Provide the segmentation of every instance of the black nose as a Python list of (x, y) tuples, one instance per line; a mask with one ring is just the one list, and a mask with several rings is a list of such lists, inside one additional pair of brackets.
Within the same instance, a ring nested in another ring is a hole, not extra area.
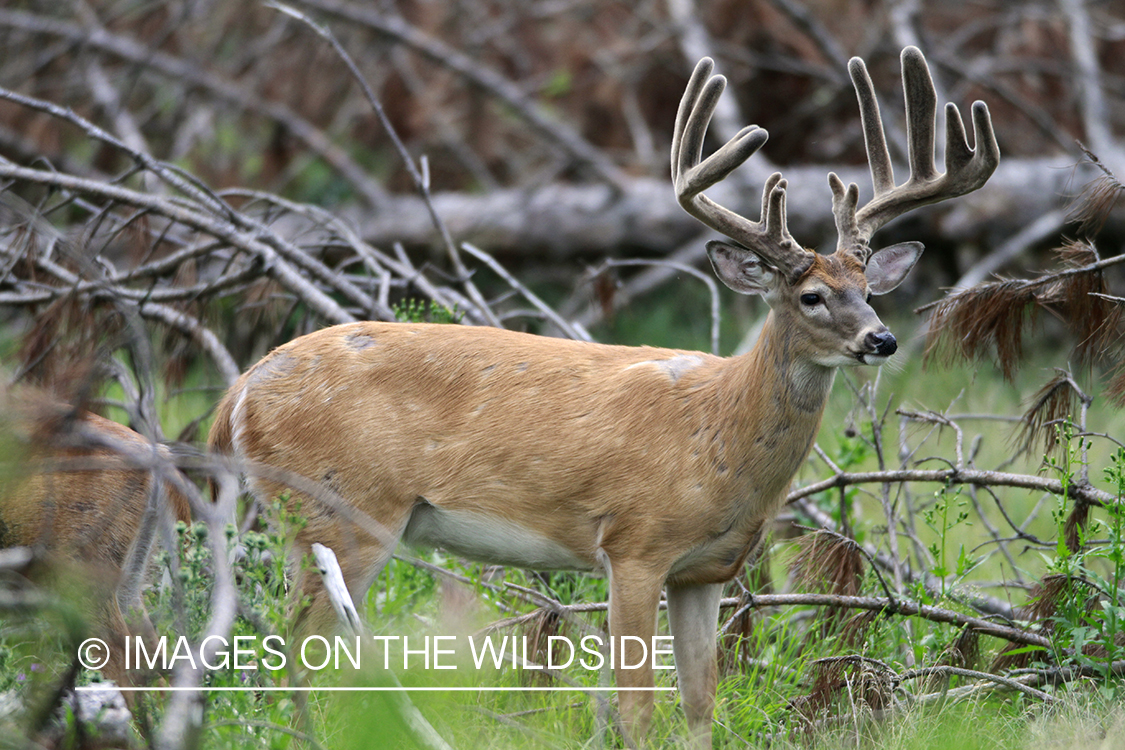
[(882, 356), (889, 356), (895, 353), (897, 349), (897, 342), (892, 333), (885, 329), (880, 332), (872, 332), (867, 334), (865, 338), (865, 345), (873, 353)]

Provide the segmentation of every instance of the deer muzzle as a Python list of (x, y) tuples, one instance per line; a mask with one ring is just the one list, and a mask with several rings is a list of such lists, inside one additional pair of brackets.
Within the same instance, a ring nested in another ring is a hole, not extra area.
[(879, 356), (889, 356), (894, 354), (897, 350), (897, 342), (894, 336), (885, 326), (882, 330), (870, 332), (866, 334), (864, 341), (867, 353)]

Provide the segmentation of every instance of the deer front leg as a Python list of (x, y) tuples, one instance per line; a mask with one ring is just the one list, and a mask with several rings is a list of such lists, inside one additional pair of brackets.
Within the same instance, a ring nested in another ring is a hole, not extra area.
[(688, 722), (693, 747), (699, 750), (711, 748), (711, 728), (717, 681), (716, 629), (719, 605), (723, 587), (722, 583), (679, 587), (668, 585), (667, 590), (668, 615), (673, 641), (673, 650), (681, 700)]
[[(650, 723), (653, 710), (654, 697), (651, 689), (654, 685), (651, 650), (656, 627), (656, 618), (664, 577), (663, 573), (655, 574), (643, 564), (630, 561), (615, 561), (608, 569), (610, 581), (609, 628), (615, 651), (615, 673), (620, 713), (626, 734), (638, 746), (642, 745)], [(640, 640), (628, 639), (622, 644), (622, 636), (632, 636)]]

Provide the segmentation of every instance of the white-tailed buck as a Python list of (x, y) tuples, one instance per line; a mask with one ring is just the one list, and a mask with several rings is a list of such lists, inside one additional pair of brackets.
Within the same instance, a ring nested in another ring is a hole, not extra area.
[[(634, 636), (650, 644), (662, 591), (666, 593), (680, 694), (696, 744), (709, 748), (716, 677), (716, 614), (723, 584), (737, 575), (814, 442), (836, 367), (883, 363), (896, 349), (896, 341), (869, 304), (871, 294), (887, 293), (899, 284), (923, 251), (917, 242), (872, 251), (868, 243), (875, 230), (907, 210), (979, 189), (998, 165), (998, 150), (985, 104), (972, 105), (975, 149), (970, 147), (956, 106), (947, 105), (945, 174), (934, 168), (935, 91), (922, 53), (911, 47), (902, 52), (911, 177), (896, 187), (873, 88), (861, 59), (849, 64), (859, 99), (875, 198), (859, 209), (857, 188), (828, 175), (839, 242), (834, 254), (823, 256), (797, 245), (786, 229), (786, 184), (777, 173), (766, 182), (758, 223), (730, 211), (702, 195), (765, 144), (767, 133), (752, 125), (701, 162), (705, 131), (726, 82), (705, 58), (696, 67), (677, 113), (671, 159), (676, 196), (686, 211), (732, 240), (708, 243), (713, 269), (731, 289), (763, 296), (772, 309), (752, 352), (728, 359), (687, 351), (581, 343), (482, 327), (362, 322), (328, 328), (280, 346), (243, 375), (222, 401), (210, 437), (212, 448), (292, 471), (327, 486), (406, 542), (438, 546), (468, 558), (529, 568), (587, 571), (609, 576), (611, 637)], [(302, 509), (309, 523), (298, 539), (337, 549), (352, 595), (360, 599), (394, 551), (306, 497)], [(616, 670), (620, 709), (629, 732), (641, 738), (651, 720), (652, 697), (653, 674), (647, 667)], [(332, 613), (314, 576), (303, 583), (323, 626)], [(253, 489), (264, 498), (286, 490), (279, 483), (257, 480)], [(626, 644), (627, 663), (638, 663), (639, 646)]]
[[(155, 536), (155, 524), (149, 524), (148, 534), (138, 537), (153, 488), (153, 475), (122, 454), (130, 451), (143, 455), (153, 448), (143, 436), (113, 421), (65, 405), (32, 388), (0, 391), (0, 548), (27, 547), (34, 552), (28, 573), (39, 579), (45, 574), (68, 582), (88, 604), (96, 635), (109, 640), (109, 661), (102, 671), (120, 685), (130, 685), (134, 676), (124, 671), (124, 635), (149, 635), (152, 628), (142, 610), (140, 618), (127, 626), (125, 614), (139, 604), (144, 570)], [(186, 498), (165, 485), (159, 505), (179, 520), (190, 520)], [(122, 575), (133, 555), (139, 561), (142, 574), (122, 585)]]

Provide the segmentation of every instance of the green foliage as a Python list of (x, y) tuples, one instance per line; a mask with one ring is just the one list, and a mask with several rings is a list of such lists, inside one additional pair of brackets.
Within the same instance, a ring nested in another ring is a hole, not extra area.
[[(871, 442), (864, 434), (851, 427), (838, 435), (838, 441), (831, 453), (832, 462), (843, 471), (861, 470), (872, 457)], [(819, 493), (815, 498), (818, 507), (832, 517), (833, 521), (842, 526), (846, 524), (851, 515), (854, 503), (859, 493), (859, 487), (844, 487), (842, 494), (837, 490)], [(817, 524), (810, 519), (806, 519), (805, 525), (815, 528)], [(862, 538), (863, 530), (856, 529), (857, 540)]]
[[(669, 293), (634, 300), (593, 331), (598, 340), (612, 343), (635, 344), (643, 343), (652, 346), (705, 351), (709, 349), (710, 321), (706, 313), (710, 300), (707, 288), (693, 279), (687, 279), (678, 284)], [(741, 327), (743, 322), (729, 314), (722, 318), (724, 343), (732, 348), (744, 331)]]
[[(1118, 501), (1103, 508), (1104, 515), (1088, 520), (1088, 509), (1078, 507), (1067, 491), (1058, 497), (1053, 514), (1057, 529), (1055, 556), (1047, 561), (1049, 570), (1061, 584), (1054, 588), (1044, 588), (1038, 606), (1049, 613), (1053, 647), (1052, 662), (1085, 668), (1100, 676), (1103, 689), (1118, 695), (1122, 686), (1114, 681), (1113, 664), (1122, 656), (1125, 632), (1125, 529), (1125, 448), (1118, 448), (1104, 474)], [(1061, 457), (1048, 457), (1046, 463), (1067, 489), (1076, 479), (1076, 472), (1086, 470), (1084, 459), (1090, 443), (1084, 438), (1075, 436), (1073, 428), (1068, 421), (1059, 427)]]
[[(272, 633), (285, 633), (292, 619), (297, 618), (307, 605), (306, 601), (296, 599), (297, 593), (289, 588), (286, 566), (294, 556), (293, 547), (296, 534), (306, 526), (306, 520), (300, 513), (300, 503), (289, 504), (288, 495), (283, 495), (272, 502), (268, 515), (268, 522), (264, 531), (249, 531), (242, 535), (241, 542), (245, 549), (244, 562), (238, 567), (241, 575), (242, 608), (249, 618), (260, 625), (264, 623)], [(306, 559), (299, 562), (306, 569), (310, 565)]]
[(1094, 572), (1095, 580), (1100, 589), (1109, 593), (1105, 600), (1101, 601), (1104, 630), (1107, 669), (1121, 656), (1122, 650), (1118, 635), (1125, 631), (1125, 608), (1122, 600), (1125, 587), (1125, 448), (1120, 448), (1116, 453), (1112, 464), (1104, 470), (1107, 481), (1112, 486), (1117, 498), (1117, 503), (1106, 508), (1108, 519), (1100, 521), (1101, 527), (1105, 533), (1107, 542), (1105, 546), (1094, 548), (1109, 569), (1108, 576), (1103, 577)]
[(453, 324), (460, 323), (464, 316), (464, 312), (455, 308), (451, 309), (428, 300), (419, 300), (415, 298), (408, 298), (400, 302), (396, 303), (392, 306), (396, 318), (399, 322), (420, 323), (425, 322), (441, 324)]
[[(305, 524), (301, 517), (287, 509), (285, 497), (275, 501), (268, 510), (269, 523), (265, 532), (249, 531), (239, 538), (233, 525), (226, 528), (223, 547), (230, 550), (239, 542), (243, 551), (235, 569), (240, 599), (238, 616), (229, 639), (211, 662), (220, 668), (207, 670), (203, 686), (217, 690), (208, 693), (208, 707), (213, 719), (205, 737), (205, 747), (226, 748), (254, 747), (287, 748), (293, 737), (278, 728), (300, 725), (307, 710), (302, 696), (284, 692), (254, 692), (222, 690), (252, 686), (277, 689), (296, 677), (295, 670), (272, 668), (280, 664), (279, 658), (260, 647), (266, 635), (285, 635), (302, 602), (293, 602), (285, 570), (295, 532)], [(176, 525), (180, 548), (175, 563), (167, 552), (157, 553), (158, 563), (169, 570), (180, 585), (151, 591), (147, 601), (149, 612), (160, 633), (173, 644), (183, 624), (188, 634), (195, 642), (204, 633), (211, 616), (212, 552), (207, 529), (203, 524), (186, 525), (181, 523)], [(157, 693), (139, 697), (140, 710), (158, 724), (167, 696)], [(249, 657), (237, 658), (232, 647), (241, 638), (255, 647)], [(258, 725), (245, 726), (238, 717), (254, 718)], [(268, 644), (277, 649), (285, 640), (281, 638)], [(315, 708), (318, 700), (314, 695), (308, 702)], [(286, 653), (287, 664), (292, 665), (292, 654)]]
[[(980, 563), (980, 559), (971, 560), (966, 552), (964, 544), (959, 544), (956, 563), (952, 565), (949, 559), (949, 537), (961, 525), (971, 526), (972, 522), (967, 508), (968, 502), (962, 496), (962, 488), (958, 487), (942, 487), (934, 493), (934, 502), (922, 511), (921, 516), (925, 523), (938, 537), (928, 548), (935, 561), (931, 571), (940, 583), (940, 600), (946, 598), (948, 578), (953, 573), (959, 580)], [(923, 601), (929, 602), (930, 598), (923, 589)]]
[(290, 189), (296, 200), (319, 205), (339, 205), (355, 198), (354, 193), (347, 181), (341, 180), (330, 166), (319, 160), (310, 160), (300, 171)]
[(547, 81), (541, 89), (541, 94), (546, 98), (552, 99), (564, 96), (572, 91), (574, 82), (572, 74), (567, 69), (559, 68), (551, 72)]
[[(838, 655), (868, 656), (900, 673), (909, 665), (954, 664), (982, 670), (1005, 644), (985, 637), (966, 650), (960, 628), (920, 618), (880, 617), (856, 635), (861, 616), (831, 619), (821, 613), (820, 626), (793, 626), (811, 613), (794, 607), (756, 623), (745, 654), (771, 665), (788, 633), (806, 633), (798, 649), (779, 659), (802, 676), (799, 683), (770, 678), (750, 687), (745, 684), (746, 667), (722, 685), (720, 698), (732, 688), (741, 694), (737, 715), (718, 719), (744, 738), (770, 736), (771, 744), (787, 748), (811, 721), (812, 747), (836, 747), (840, 743), (861, 747), (974, 747), (959, 721), (989, 724), (990, 747), (1024, 747), (1027, 730), (1026, 702), (1021, 696), (975, 704), (951, 703), (948, 711), (913, 710), (900, 705), (887, 720), (871, 721), (869, 711), (879, 703), (867, 705), (858, 671), (818, 698), (817, 664)], [(1094, 680), (1060, 686), (1058, 694), (1076, 693), (1075, 709), (1103, 692), (1107, 698), (1121, 694), (1120, 664), (1125, 646), (1122, 599), (1125, 517), (1125, 448), (1114, 451), (1102, 476), (1119, 503), (1095, 507), (1078, 503), (1071, 488), (1086, 485), (1092, 459), (1106, 460), (1106, 455), (1065, 421), (1060, 429), (1060, 452), (1043, 463), (1064, 489), (1058, 496), (1039, 498), (1025, 490), (994, 488), (990, 493), (1013, 517), (1034, 519), (1036, 501), (1050, 509), (1051, 527), (1029, 526), (1036, 536), (1051, 541), (1047, 548), (1023, 544), (1022, 575), (1063, 582), (1052, 590), (1050, 611), (1039, 616), (1034, 601), (1030, 609), (1031, 630), (1052, 639), (1049, 653), (1031, 646), (1005, 650), (1005, 656), (1024, 655), (1034, 668), (1081, 669)], [(972, 615), (963, 602), (977, 593), (975, 581), (1014, 574), (994, 548), (994, 537), (976, 521), (980, 508), (967, 485), (950, 484), (914, 502), (903, 496), (911, 491), (897, 484), (889, 491), (893, 509), (918, 521), (901, 521), (899, 547), (911, 544), (927, 575), (906, 583), (902, 597)], [(884, 411), (882, 404), (857, 425), (854, 411), (825, 423), (850, 425), (820, 436), (820, 443), (834, 466), (845, 472), (864, 472), (884, 467), (871, 420)], [(820, 509), (839, 523), (848, 515), (854, 537), (886, 550), (886, 529), (871, 523), (871, 514), (883, 518), (876, 489), (834, 488), (814, 497)], [(964, 412), (997, 413), (997, 406), (983, 389), (975, 389), (959, 407)], [(869, 572), (862, 581), (862, 595), (884, 596), (884, 581)], [(990, 443), (973, 442), (971, 465), (975, 467)], [(783, 708), (767, 697), (773, 688), (789, 696)], [(951, 690), (972, 681), (954, 677), (945, 686)], [(904, 725), (920, 731), (908, 741), (900, 731)], [(903, 686), (916, 694), (928, 691), (924, 683)], [(915, 454), (917, 464), (935, 460), (932, 453)], [(900, 386), (910, 377), (891, 373)], [(900, 436), (899, 456), (906, 454), (905, 441)], [(1040, 457), (1030, 456), (1028, 475)], [(939, 446), (936, 461), (946, 464)], [(963, 439), (960, 432), (945, 439)]]

